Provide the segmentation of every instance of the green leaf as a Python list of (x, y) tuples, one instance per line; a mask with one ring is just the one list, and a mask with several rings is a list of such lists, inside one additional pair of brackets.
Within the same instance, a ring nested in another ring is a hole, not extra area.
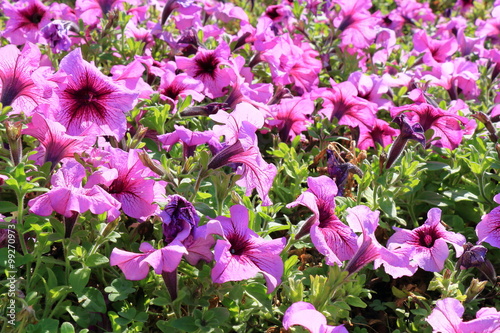
[(80, 295), (83, 290), (86, 286), (89, 280), (91, 269), (89, 268), (82, 268), (74, 270), (70, 273), (69, 280), (70, 285), (75, 293), (75, 294)]
[(74, 333), (75, 331), (74, 327), (71, 323), (67, 322), (65, 322), (61, 325), (60, 329), (60, 333)]
[(105, 287), (105, 292), (109, 293), (108, 297), (112, 302), (116, 301), (125, 300), (128, 296), (130, 294), (136, 291), (136, 289), (132, 287), (133, 283), (121, 277), (112, 281), (111, 286)]
[(11, 202), (7, 201), (0, 201), (0, 213), (13, 212), (17, 211), (17, 205)]
[(94, 312), (106, 313), (106, 305), (102, 293), (97, 289), (93, 287), (89, 287), (84, 290), (84, 294), (77, 299), (82, 304), (80, 305), (88, 311)]
[(50, 333), (57, 332), (58, 330), (59, 325), (59, 321), (54, 319), (47, 318), (40, 320), (38, 323), (29, 325), (24, 332), (29, 333)]
[(86, 258), (85, 263), (86, 265), (90, 267), (94, 267), (105, 264), (109, 263), (109, 258), (103, 255), (98, 253), (95, 253)]
[(187, 317), (183, 317), (181, 318), (168, 321), (167, 324), (170, 327), (176, 328), (182, 330), (186, 332), (194, 332), (198, 330), (198, 326), (194, 323), (195, 321), (193, 317), (189, 316)]
[(79, 306), (68, 306), (67, 311), (71, 316), (76, 323), (81, 327), (86, 327), (90, 326), (91, 319), (90, 318), (88, 311)]
[(348, 295), (346, 299), (346, 302), (350, 305), (356, 307), (362, 308), (366, 308), (367, 306), (368, 305), (364, 302), (358, 297), (352, 295)]

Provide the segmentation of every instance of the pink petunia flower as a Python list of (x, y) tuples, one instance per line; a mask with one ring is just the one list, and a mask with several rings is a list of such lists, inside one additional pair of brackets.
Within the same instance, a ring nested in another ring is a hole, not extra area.
[(338, 124), (353, 127), (359, 127), (362, 132), (374, 126), (375, 116), (377, 109), (376, 104), (367, 101), (357, 96), (359, 92), (351, 82), (347, 81), (338, 84), (332, 83), (332, 88), (320, 88), (312, 92), (312, 96), (317, 98), (319, 97), (323, 98), (322, 108), (319, 112), (332, 121), (334, 118), (338, 119)]
[(444, 268), (444, 263), (449, 254), (447, 243), (453, 244), (458, 258), (463, 252), (463, 246), (466, 241), (465, 237), (460, 234), (448, 231), (445, 228), (441, 223), (441, 210), (438, 208), (431, 208), (428, 213), (428, 217), (425, 223), (411, 231), (394, 227), (396, 233), (391, 236), (387, 243), (388, 250), (394, 250), (398, 248), (410, 247), (414, 249), (411, 258), (412, 262), (427, 271), (438, 272)]
[(271, 106), (271, 113), (274, 119), (268, 121), (269, 125), (279, 128), (279, 135), (282, 142), (287, 142), (293, 139), (307, 129), (307, 125), (313, 121), (309, 117), (314, 111), (314, 102), (307, 97), (295, 97), (288, 99), (283, 99), (279, 104)]
[(286, 239), (282, 237), (278, 239), (270, 240), (265, 240), (258, 236), (255, 232), (248, 228), (249, 219), (247, 207), (239, 205), (235, 205), (230, 208), (231, 217), (219, 216), (215, 220), (219, 222), (223, 230), (223, 239), (218, 240), (214, 248), (215, 263), (211, 274), (213, 282), (218, 283), (223, 283), (229, 281), (239, 281), (252, 278), (258, 273), (263, 273), (268, 289), (269, 294), (281, 283), (281, 277), (283, 273), (284, 267), (280, 254), (286, 244)]
[[(487, 214), (484, 215), (481, 220), (476, 227), (476, 233), (478, 237), (478, 242), (486, 242), (495, 247), (500, 248), (500, 207), (496, 207)], [(500, 194), (498, 194), (493, 198), (496, 203), (500, 204)]]
[(117, 148), (108, 147), (107, 151), (98, 151), (99, 157), (90, 161), (97, 170), (93, 174), (89, 176), (86, 186), (100, 185), (122, 204), (122, 208), (124, 213), (131, 217), (143, 220), (157, 212), (159, 208), (157, 203), (163, 203), (165, 194), (165, 183), (149, 178), (159, 176), (143, 165), (138, 156), (137, 150), (131, 150), (127, 152)]
[(335, 197), (338, 191), (335, 182), (330, 178), (326, 176), (321, 176), (317, 177), (308, 177), (307, 182), (309, 187), (307, 191), (303, 192), (295, 201), (287, 205), (288, 208), (294, 207), (300, 205), (306, 206), (315, 214), (307, 220), (295, 237), (297, 239), (309, 233), (310, 233), (312, 242), (320, 253), (325, 255), (327, 265), (342, 265), (342, 261), (351, 259), (358, 248), (357, 239), (356, 235), (350, 227), (341, 222), (335, 214)]
[(8, 45), (0, 48), (0, 101), (4, 107), (11, 106), (13, 110), (12, 113), (19, 113), (23, 112), (27, 117), (31, 115), (36, 106), (48, 102), (46, 98), (51, 91), (50, 85), (43, 84), (43, 73), (45, 69), (40, 67), (40, 62), (41, 54), (37, 46), (27, 41), (21, 52), (13, 45)]
[(375, 119), (375, 124), (371, 129), (367, 131), (361, 132), (358, 140), (358, 148), (363, 150), (367, 150), (371, 147), (376, 147), (376, 143), (380, 144), (382, 147), (386, 147), (394, 141), (393, 137), (399, 135), (399, 130), (393, 129), (386, 121), (379, 119)]
[(126, 130), (126, 118), (125, 113), (132, 109), (138, 95), (122, 86), (117, 84), (98, 70), (95, 66), (83, 60), (80, 48), (71, 52), (61, 60), (60, 69), (55, 78), (60, 88), (55, 91), (60, 100), (60, 107), (56, 107), (53, 111), (55, 120), (63, 124), (70, 135), (78, 135), (90, 127), (94, 127), (96, 134), (113, 136), (120, 140), (124, 135)]
[(190, 95), (194, 101), (200, 102), (206, 97), (203, 94), (204, 86), (201, 81), (192, 77), (185, 73), (176, 74), (177, 67), (174, 62), (168, 62), (164, 68), (164, 73), (161, 77), (161, 81), (158, 90), (161, 98), (169, 102), (172, 106), (176, 105), (179, 98), (185, 98)]
[(376, 35), (376, 31), (374, 28), (379, 24), (380, 20), (376, 15), (372, 15), (368, 10), (372, 7), (371, 1), (363, 0), (335, 0), (334, 3), (340, 5), (340, 12), (334, 17), (333, 22), (334, 26), (341, 31), (340, 38), (342, 39), (341, 46), (347, 46), (352, 45), (359, 50), (369, 46), (374, 40)]
[[(424, 132), (431, 129), (435, 132), (431, 141), (434, 146), (448, 148), (452, 150), (458, 147), (461, 142), (464, 135), (469, 134), (476, 122), (471, 119), (457, 115), (453, 107), (446, 111), (426, 103), (420, 104), (414, 104), (397, 107), (391, 109), (391, 115), (394, 117), (404, 112), (411, 123), (419, 123), (422, 127)], [(463, 104), (455, 104), (459, 107)]]
[(47, 25), (52, 20), (53, 16), (50, 12), (48, 7), (38, 0), (21, 0), (12, 4), (8, 1), (3, 1), (2, 4), (4, 15), (9, 18), (6, 22), (5, 30), (3, 31), (2, 36), (7, 39), (13, 44), (17, 45), (21, 45), (27, 42), (36, 43), (44, 41), (40, 33), (41, 28)]
[[(149, 265), (153, 268), (156, 274), (175, 272), (183, 256), (187, 259), (190, 264), (195, 265), (200, 259), (208, 262), (214, 259), (211, 250), (215, 242), (213, 234), (222, 235), (222, 230), (218, 221), (210, 221), (205, 226), (198, 227), (199, 219), (192, 203), (178, 195), (172, 195), (167, 198), (166, 208), (159, 215), (161, 219), (165, 246), (160, 249), (156, 249), (150, 244), (146, 242), (142, 243), (139, 249), (142, 253), (134, 253), (114, 248), (110, 257), (110, 266), (117, 265), (123, 272), (126, 278), (130, 280), (143, 280), (149, 272)], [(176, 295), (176, 286), (167, 285), (173, 299)]]
[(356, 272), (373, 260), (375, 269), (383, 265), (386, 272), (394, 278), (398, 278), (402, 276), (412, 276), (418, 268), (410, 263), (410, 257), (413, 251), (410, 247), (394, 249), (390, 250), (380, 244), (375, 235), (375, 231), (379, 224), (379, 211), (372, 211), (366, 206), (361, 205), (351, 208), (347, 208), (347, 215), (346, 220), (353, 231), (362, 233), (358, 239), (358, 249), (349, 262), (345, 269), (351, 274)]
[(229, 68), (220, 66), (225, 65), (229, 65), (228, 60), (230, 53), (229, 46), (225, 43), (220, 43), (218, 47), (214, 50), (207, 50), (200, 48), (194, 58), (191, 58), (176, 56), (177, 67), (183, 70), (192, 77), (204, 83), (204, 94), (210, 98), (215, 98), (223, 96), (227, 92), (223, 89), (228, 86), (234, 79), (234, 72)]
[(158, 136), (158, 139), (166, 151), (170, 151), (172, 147), (175, 143), (182, 142), (183, 144), (183, 154), (185, 158), (195, 155), (194, 154), (196, 147), (202, 144), (208, 144), (210, 147), (212, 152), (215, 153), (221, 150), (222, 146), (219, 141), (219, 136), (216, 136), (213, 131), (206, 131), (202, 132), (189, 130), (183, 126), (174, 125), (175, 131), (173, 132)]
[(312, 304), (305, 302), (295, 302), (286, 311), (283, 318), (283, 327), (288, 330), (293, 326), (298, 325), (302, 326), (312, 333), (347, 333), (348, 331), (343, 325), (339, 326), (333, 326), (327, 325), (326, 317), (320, 312), (316, 310)]
[(500, 313), (494, 308), (481, 308), (476, 314), (476, 319), (465, 322), (461, 319), (465, 311), (464, 307), (460, 301), (454, 298), (447, 298), (436, 301), (436, 306), (430, 315), (425, 319), (432, 327), (434, 333), (473, 333), (477, 332), (488, 333), (494, 333), (500, 331)]
[(40, 146), (37, 153), (30, 157), (42, 166), (45, 162), (51, 162), (53, 170), (61, 160), (65, 158), (73, 158), (74, 154), (83, 152), (95, 143), (96, 137), (91, 135), (73, 136), (66, 134), (66, 130), (64, 126), (58, 123), (44, 117), (38, 113), (35, 113), (27, 128), (22, 130), (22, 133), (32, 136), (39, 140)]
[(413, 37), (414, 49), (417, 54), (423, 54), (423, 62), (427, 65), (431, 66), (435, 66), (439, 64), (450, 60), (452, 55), (458, 50), (458, 45), (455, 37), (447, 39), (438, 40), (431, 37), (430, 38), (424, 30), (420, 30), (415, 33)]
[(82, 187), (82, 181), (86, 176), (85, 168), (81, 164), (74, 160), (69, 160), (51, 178), (52, 187), (49, 192), (43, 194), (33, 199), (28, 202), (30, 212), (42, 216), (48, 216), (54, 211), (66, 217), (71, 217), (76, 213), (83, 213), (90, 210), (94, 214), (100, 214), (108, 212), (108, 221), (114, 220), (119, 214), (120, 203), (103, 189), (98, 185)]
[(236, 173), (243, 176), (235, 183), (246, 188), (246, 195), (249, 196), (255, 188), (262, 200), (262, 205), (266, 206), (272, 203), (268, 195), (277, 171), (276, 166), (264, 161), (258, 147), (257, 142), (256, 130), (262, 127), (264, 123), (264, 119), (261, 113), (255, 108), (247, 103), (241, 103), (236, 106), (234, 111), (230, 114), (224, 111), (220, 111), (216, 114), (211, 116), (212, 119), (222, 124), (214, 126), (213, 131), (219, 136), (225, 136), (225, 142), (226, 146), (214, 156), (210, 162), (208, 167), (214, 169), (233, 163), (238, 163)]

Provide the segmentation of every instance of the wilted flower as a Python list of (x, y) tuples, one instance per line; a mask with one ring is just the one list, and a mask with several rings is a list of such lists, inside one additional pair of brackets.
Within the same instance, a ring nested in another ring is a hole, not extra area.
[(70, 21), (54, 20), (42, 28), (41, 32), (44, 38), (46, 39), (54, 53), (59, 53), (62, 51), (68, 51), (72, 44), (72, 42), (69, 36), (71, 30), (73, 32), (78, 32), (78, 28), (75, 23)]

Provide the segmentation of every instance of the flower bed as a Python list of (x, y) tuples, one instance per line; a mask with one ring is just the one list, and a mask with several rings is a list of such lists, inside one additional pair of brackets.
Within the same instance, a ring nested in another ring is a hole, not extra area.
[(4, 1), (2, 5), (0, 48), (0, 247), (2, 332), (454, 332), (500, 332), (500, 282), (495, 269), (500, 267), (500, 146), (498, 135), (500, 92), (500, 1), (333, 0), (272, 3), (176, 0), (159, 1), (85, 0), (54, 2), (36, 0)]

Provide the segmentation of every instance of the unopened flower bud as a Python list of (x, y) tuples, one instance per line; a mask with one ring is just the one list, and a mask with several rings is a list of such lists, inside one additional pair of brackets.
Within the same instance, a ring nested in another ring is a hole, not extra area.
[(9, 121), (6, 121), (5, 126), (8, 141), (10, 149), (11, 159), (15, 166), (20, 163), (22, 156), (21, 132), (22, 128), (22, 122), (17, 122), (13, 123)]
[(486, 280), (482, 281), (478, 281), (480, 280), (476, 278), (473, 278), (470, 284), (470, 285), (466, 291), (466, 302), (469, 302), (475, 299), (484, 289), (488, 281)]

